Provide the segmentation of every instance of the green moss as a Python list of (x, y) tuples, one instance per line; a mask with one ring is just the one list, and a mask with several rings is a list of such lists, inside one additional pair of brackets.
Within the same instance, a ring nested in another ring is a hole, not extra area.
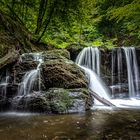
[(53, 88), (55, 89), (50, 89), (46, 94), (46, 98), (47, 98), (50, 105), (50, 107), (53, 113), (67, 113), (69, 109), (72, 105), (72, 99), (69, 95), (68, 92), (69, 94), (68, 90), (61, 89), (57, 89)]
[(82, 88), (87, 87), (87, 81), (83, 71), (75, 64), (73, 64), (66, 62), (62, 60), (49, 60), (51, 61), (47, 61), (43, 64), (42, 65), (43, 69), (42, 73), (43, 75), (46, 88), (56, 87), (63, 88)]
[(70, 55), (68, 51), (65, 49), (55, 49), (51, 50), (47, 50), (49, 51), (43, 53), (44, 57), (45, 55), (47, 59), (66, 59), (64, 58), (69, 59), (70, 59)]

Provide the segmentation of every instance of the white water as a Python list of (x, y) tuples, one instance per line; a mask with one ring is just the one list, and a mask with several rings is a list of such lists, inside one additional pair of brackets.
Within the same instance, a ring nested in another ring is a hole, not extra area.
[[(91, 69), (90, 70), (91, 66), (87, 65), (85, 67), (83, 66), (79, 66), (83, 68), (81, 69), (84, 69), (87, 76), (89, 80), (89, 87), (93, 92), (97, 93), (100, 97), (105, 99), (112, 103), (113, 104), (117, 107), (122, 108), (140, 108), (140, 99), (134, 97), (134, 98), (132, 97), (128, 99), (111, 99), (111, 94), (108, 87), (105, 84), (97, 74)], [(78, 59), (80, 61), (75, 61), (80, 63), (77, 63), (83, 65), (83, 64), (79, 62), (83, 60), (89, 61), (87, 60), (92, 61), (89, 59), (93, 58), (89, 55), (83, 55), (82, 54), (81, 52), (80, 56), (78, 56)], [(103, 106), (103, 104), (96, 100), (94, 102), (93, 108), (97, 107), (98, 106)], [(119, 66), (120, 67), (121, 66), (121, 61), (119, 60), (121, 59), (117, 60), (117, 62)], [(121, 68), (120, 68), (119, 68), (118, 71), (118, 76), (120, 76)], [(88, 56), (90, 56), (90, 58), (87, 58)], [(134, 64), (135, 59), (132, 60), (134, 60), (133, 62)], [(87, 64), (91, 64), (89, 63), (87, 62)], [(86, 58), (83, 58), (82, 57), (86, 57)], [(120, 78), (121, 77), (117, 78), (120, 79)], [(81, 58), (80, 59), (79, 57), (81, 57)], [(96, 61), (95, 63), (97, 63)]]
[(43, 60), (42, 53), (25, 53), (21, 55), (20, 60), (21, 62), (28, 61), (42, 61)]
[[(90, 89), (96, 93), (98, 94), (99, 92), (100, 94), (99, 96), (108, 100), (110, 100), (110, 94), (111, 94), (108, 88), (99, 76), (93, 71), (88, 68), (81, 66), (80, 67), (85, 70), (86, 76), (88, 77), (89, 83), (89, 89)], [(94, 99), (94, 106), (95, 104), (98, 105), (96, 104), (101, 105), (103, 104), (98, 101), (99, 100)]]
[(110, 98), (110, 94), (111, 94), (107, 86), (106, 85), (98, 75), (93, 71), (85, 67), (81, 66), (82, 69), (84, 69), (87, 76), (89, 80), (89, 88), (95, 92), (96, 93), (100, 93), (100, 97), (104, 98), (109, 100)]
[[(108, 87), (106, 85), (102, 80), (96, 73), (89, 69), (84, 67), (81, 67), (84, 69), (87, 76), (89, 80), (89, 88), (96, 93), (101, 97), (107, 100), (113, 104), (117, 107), (122, 108), (139, 108), (140, 106), (140, 99), (135, 98), (123, 99), (111, 99), (111, 95), (110, 97), (111, 94)], [(101, 106), (102, 105), (103, 107), (103, 104), (96, 100), (95, 99), (93, 109), (96, 105), (97, 108), (97, 106)]]
[(24, 96), (29, 94), (33, 88), (34, 84), (35, 80), (36, 81), (38, 74), (38, 70), (36, 69), (34, 70), (32, 70), (28, 72), (24, 75), (23, 80), (21, 83), (20, 88), (18, 93), (18, 97), (19, 96), (25, 95)]
[[(119, 89), (119, 93), (121, 93), (121, 88), (123, 84), (128, 84), (129, 96), (131, 98), (138, 97), (139, 95), (139, 89), (140, 91), (139, 84), (139, 73), (137, 61), (135, 49), (134, 47), (124, 47), (120, 48), (116, 48), (112, 50), (112, 86), (113, 88), (115, 86), (114, 83), (118, 85), (116, 86), (120, 85), (118, 88)], [(124, 79), (124, 74), (123, 72), (126, 68), (128, 83), (124, 83), (122, 80)], [(112, 92), (114, 95), (114, 89), (112, 88)], [(125, 57), (122, 57), (123, 56)], [(115, 75), (116, 74), (118, 75)], [(116, 78), (117, 76), (117, 79)], [(117, 84), (116, 82), (117, 81)]]
[(1, 94), (4, 100), (5, 98), (6, 100), (7, 91), (7, 87), (9, 83), (9, 76), (6, 76), (5, 79), (2, 80), (0, 84)]
[[(120, 93), (121, 91), (121, 85), (122, 87), (121, 83), (122, 77), (121, 76), (123, 71), (123, 67), (122, 60), (123, 62), (122, 55), (122, 49), (121, 48), (117, 48), (116, 50), (116, 48), (112, 50), (112, 86), (113, 86), (116, 79), (114, 78), (115, 76), (115, 70), (117, 70), (117, 78), (118, 82), (117, 80), (118, 83), (117, 84), (119, 91)], [(114, 93), (114, 88), (112, 88), (112, 98), (114, 95), (113, 96)]]
[(125, 53), (127, 66), (128, 79), (129, 91), (129, 97), (134, 97), (138, 96), (139, 92), (138, 94), (139, 90), (139, 74), (137, 61), (136, 56), (135, 49), (136, 48), (132, 47), (127, 48), (129, 47), (123, 47)]
[(99, 49), (95, 47), (96, 48), (92, 47), (86, 47), (88, 48), (84, 48), (79, 54), (76, 60), (76, 63), (79, 65), (84, 66), (94, 71), (99, 75), (100, 75), (100, 51)]
[[(29, 57), (33, 58), (33, 61), (38, 61), (39, 63), (37, 67), (37, 68), (27, 72), (26, 73), (24, 76), (20, 85), (19, 92), (18, 90), (18, 95), (16, 96), (20, 97), (29, 95), (33, 90), (36, 85), (38, 85), (38, 89), (40, 92), (41, 88), (41, 82), (40, 71), (40, 67), (43, 61), (42, 55), (38, 53), (30, 53), (28, 57), (28, 54), (24, 54), (20, 57), (25, 59), (24, 60), (25, 62), (27, 56), (27, 62)], [(39, 82), (38, 83), (38, 84), (35, 83)], [(22, 59), (21, 60), (22, 62)]]

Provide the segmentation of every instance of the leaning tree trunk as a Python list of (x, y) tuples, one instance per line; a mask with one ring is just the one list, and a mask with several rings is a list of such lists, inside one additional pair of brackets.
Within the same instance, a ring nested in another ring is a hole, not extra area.
[(5, 56), (0, 59), (0, 69), (4, 68), (6, 66), (15, 62), (19, 60), (19, 51), (15, 50), (11, 51), (9, 51)]

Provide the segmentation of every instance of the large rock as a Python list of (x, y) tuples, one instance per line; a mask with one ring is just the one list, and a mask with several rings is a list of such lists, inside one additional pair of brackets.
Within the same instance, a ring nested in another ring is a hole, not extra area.
[(52, 49), (54, 50), (50, 50), (42, 53), (43, 56), (46, 62), (48, 59), (70, 59), (70, 53), (65, 49)]
[[(16, 109), (21, 111), (24, 110), (34, 112), (57, 113), (80, 112), (90, 108), (92, 102), (89, 94), (88, 91), (83, 90), (78, 88), (83, 88), (87, 89), (88, 85), (87, 84), (87, 80), (83, 70), (71, 61), (69, 60), (70, 56), (68, 51), (64, 49), (60, 50), (55, 49), (57, 50), (52, 50), (45, 52), (42, 53), (42, 57), (44, 61), (41, 65), (40, 68), (41, 72), (41, 76), (38, 77), (41, 78), (41, 90), (43, 91), (38, 91), (38, 89), (33, 89), (30, 94), (23, 96), (16, 96), (16, 95), (18, 91), (18, 85), (20, 85), (25, 74), (30, 71), (37, 68), (39, 61), (34, 60), (34, 54), (30, 53), (22, 56), (22, 60), (19, 60), (15, 65), (11, 67), (10, 74), (10, 78), (9, 83), (10, 83), (7, 87), (6, 92), (6, 99), (1, 96), (0, 96), (0, 100), (1, 110), (4, 109), (4, 110), (11, 107), (12, 105), (13, 109)], [(0, 93), (0, 95), (5, 95), (4, 91), (3, 93)], [(17, 84), (14, 86), (15, 82)], [(1, 89), (0, 90), (4, 87), (1, 87)], [(52, 89), (49, 88), (54, 88)]]
[(19, 62), (15, 65), (14, 66), (11, 72), (11, 76), (15, 83), (20, 83), (21, 82), (23, 78), (26, 73), (27, 72), (28, 72), (37, 68), (38, 62), (33, 61), (30, 61), (26, 62)]
[(75, 61), (76, 59), (76, 58), (80, 52), (84, 47), (88, 47), (87, 46), (80, 44), (72, 44), (68, 46), (67, 47), (66, 49), (70, 52), (70, 56), (71, 60)]
[(22, 97), (20, 100), (18, 100), (16, 99), (14, 103), (17, 110), (23, 111), (40, 112), (51, 113), (55, 114), (66, 113), (83, 112), (86, 110), (90, 109), (91, 105), (92, 107), (93, 102), (92, 98), (91, 98), (89, 93), (88, 90), (84, 89), (74, 89), (68, 90), (70, 89), (56, 88), (51, 88), (46, 92), (38, 93), (40, 92), (35, 92), (27, 96)]
[(52, 87), (67, 88), (87, 88), (87, 81), (83, 71), (77, 65), (73, 63), (69, 63), (69, 61), (65, 61), (62, 59), (58, 59), (56, 60), (52, 60), (46, 61), (46, 62), (42, 64), (42, 74), (44, 78), (44, 83), (47, 89)]
[(18, 85), (8, 84), (0, 84), (0, 111), (10, 110), (9, 109), (11, 108), (12, 104), (12, 99), (15, 95), (16, 96), (18, 88)]

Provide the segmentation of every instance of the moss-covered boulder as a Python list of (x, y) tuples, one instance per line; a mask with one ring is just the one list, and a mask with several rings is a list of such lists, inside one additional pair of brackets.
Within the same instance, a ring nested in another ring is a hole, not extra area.
[(47, 61), (49, 59), (70, 59), (70, 53), (65, 49), (52, 49), (54, 50), (49, 50), (45, 52), (42, 53), (42, 55), (43, 55), (45, 60)]
[(58, 59), (56, 60), (52, 60), (46, 61), (46, 62), (42, 64), (42, 74), (44, 78), (44, 85), (45, 85), (47, 89), (52, 87), (67, 88), (87, 88), (87, 81), (83, 71), (75, 64), (68, 61), (64, 61), (63, 59)]
[(46, 92), (38, 93), (40, 92), (35, 92), (27, 96), (22, 97), (20, 100), (17, 100), (16, 98), (15, 102), (13, 102), (14, 107), (18, 110), (23, 111), (23, 110), (25, 111), (38, 112), (51, 114), (50, 113), (56, 114), (67, 113), (82, 112), (88, 109), (92, 106), (92, 98), (91, 98), (89, 93), (88, 90), (84, 89), (71, 89), (55, 88), (51, 88)]

